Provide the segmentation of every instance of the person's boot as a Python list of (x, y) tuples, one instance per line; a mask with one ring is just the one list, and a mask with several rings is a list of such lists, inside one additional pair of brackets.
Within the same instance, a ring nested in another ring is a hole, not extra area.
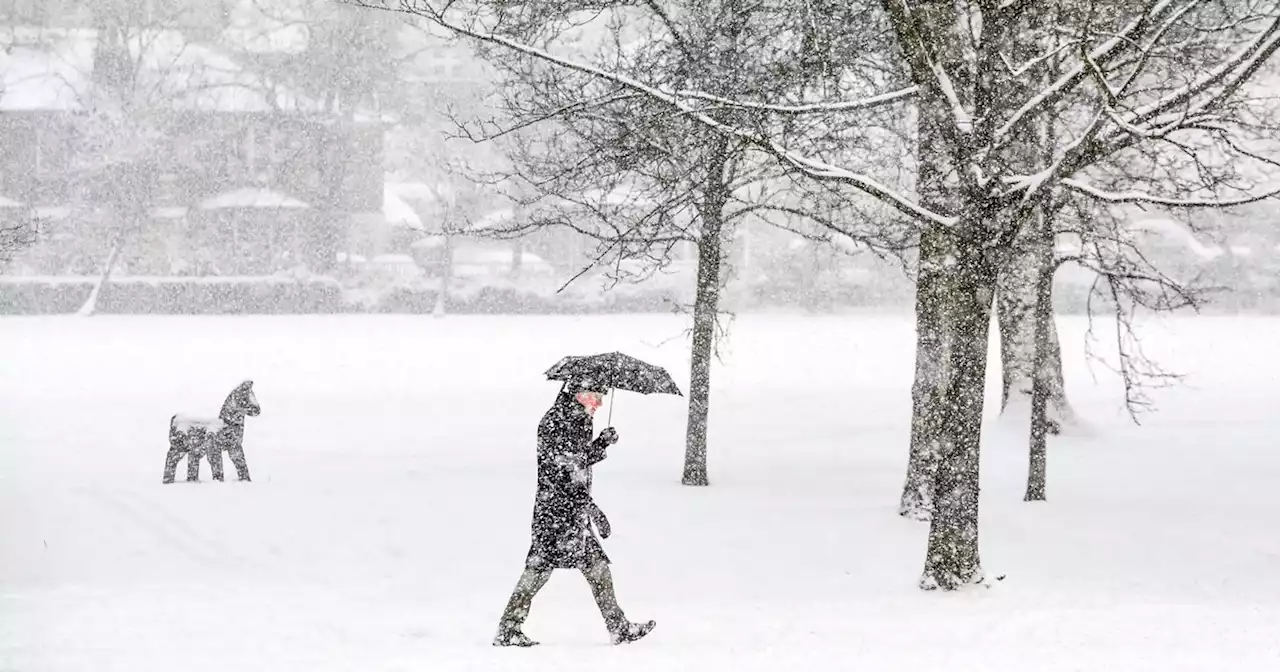
[(611, 640), (614, 645), (633, 642), (637, 641), (651, 632), (656, 625), (656, 621), (650, 620), (644, 623), (638, 623), (627, 621), (623, 621), (619, 626), (610, 628), (611, 636)]
[(506, 646), (529, 647), (538, 645), (538, 643), (528, 637), (516, 626), (508, 626), (504, 624), (499, 630), (493, 641), (493, 646)]
[(498, 631), (493, 641), (493, 646), (507, 646), (530, 647), (539, 644), (522, 633), (521, 629), (528, 615), (532, 600), (537, 593), (545, 584), (551, 573), (527, 569), (523, 573), (504, 610), (500, 619)]

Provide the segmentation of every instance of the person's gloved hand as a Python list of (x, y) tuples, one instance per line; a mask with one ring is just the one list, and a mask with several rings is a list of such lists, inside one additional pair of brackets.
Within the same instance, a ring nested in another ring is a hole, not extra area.
[(617, 431), (612, 427), (608, 427), (602, 431), (598, 439), (598, 440), (605, 448), (618, 442), (619, 439)]
[(601, 509), (593, 502), (589, 506), (588, 514), (602, 538), (607, 539), (611, 534), (611, 526), (607, 518)]

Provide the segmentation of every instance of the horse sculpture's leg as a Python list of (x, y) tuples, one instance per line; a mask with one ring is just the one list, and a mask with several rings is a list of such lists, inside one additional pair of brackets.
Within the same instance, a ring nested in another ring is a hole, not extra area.
[(198, 481), (200, 467), (201, 451), (191, 448), (188, 452), (188, 457), (187, 482)]
[(228, 454), (237, 471), (239, 480), (244, 481), (251, 481), (250, 476), (242, 446), (236, 446), (228, 449)]
[(182, 459), (183, 452), (172, 444), (166, 456), (165, 465), (162, 482), (166, 484), (174, 482), (178, 462)]
[(212, 472), (212, 478), (217, 481), (224, 481), (224, 475), (222, 457), (222, 449), (215, 444), (207, 447), (207, 456)]

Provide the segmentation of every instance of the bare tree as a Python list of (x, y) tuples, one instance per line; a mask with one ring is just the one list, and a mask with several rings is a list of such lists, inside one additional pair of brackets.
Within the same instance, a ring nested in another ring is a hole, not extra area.
[(0, 206), (0, 263), (7, 262), (17, 253), (31, 244), (35, 239), (35, 231), (30, 218), (17, 202), (12, 206)]
[[(1175, 206), (1193, 205), (1192, 193), (1222, 195), (1224, 184), (1217, 179), (1187, 185), (1158, 170), (1146, 184), (1180, 192), (1184, 198), (1156, 196), (1146, 191), (1117, 194), (1075, 177), (1094, 166), (1099, 173), (1139, 147), (1165, 159), (1190, 151), (1193, 157), (1215, 143), (1220, 151), (1236, 149), (1216, 133), (1230, 134), (1229, 123), (1204, 134), (1198, 113), (1220, 119), (1238, 101), (1236, 94), (1275, 49), (1276, 9), (1251, 7), (1240, 16), (1213, 17), (1218, 10), (1206, 3), (1153, 3), (1135, 19), (1131, 2), (1108, 8), (1058, 5), (1047, 22), (1030, 3), (975, 6), (984, 27), (980, 35), (971, 31), (973, 16), (939, 3), (918, 3), (917, 7), (888, 4), (904, 56), (924, 94), (920, 98), (921, 112), (938, 120), (965, 210), (947, 226), (957, 238), (961, 320), (955, 333), (971, 346), (952, 347), (953, 370), (947, 397), (961, 412), (952, 414), (942, 441), (942, 458), (934, 485), (937, 496), (923, 586), (948, 588), (981, 579), (977, 540), (978, 452), (984, 367), (988, 311), (997, 270), (1008, 263), (997, 252), (1013, 243), (1026, 222), (1057, 187), (1105, 200), (1129, 200)], [(1062, 137), (1032, 171), (999, 157), (1016, 147), (1018, 132), (1032, 134), (1049, 119), (1064, 124)], [(1040, 24), (1067, 33), (1071, 49), (1020, 60), (1008, 59), (1006, 51)], [(1022, 72), (1030, 79), (1031, 96), (1009, 96), (1020, 88), (999, 80)], [(1044, 64), (1056, 61), (1063, 58), (1062, 74), (1042, 86)], [(1187, 58), (1188, 52), (1218, 66), (1207, 79)], [(1200, 22), (1217, 19), (1232, 27), (1231, 40)], [(1208, 142), (1190, 149), (1175, 136), (1180, 132)], [(1258, 198), (1239, 188), (1233, 200)], [(1180, 75), (1188, 84), (1169, 82)]]
[[(1025, 501), (1045, 501), (1047, 482), (1048, 436), (1055, 433), (1057, 418), (1049, 412), (1057, 386), (1049, 359), (1060, 351), (1052, 341), (1053, 319), (1053, 277), (1059, 267), (1075, 264), (1095, 274), (1086, 308), (1091, 323), (1086, 343), (1089, 358), (1115, 370), (1123, 380), (1125, 408), (1136, 424), (1142, 413), (1151, 410), (1151, 390), (1169, 385), (1181, 377), (1165, 370), (1143, 352), (1134, 319), (1142, 312), (1172, 312), (1186, 308), (1199, 309), (1209, 288), (1196, 278), (1174, 278), (1144, 252), (1127, 224), (1132, 213), (1121, 207), (1108, 207), (1066, 192), (1056, 199), (1044, 201), (1035, 221), (1025, 229), (1043, 240), (1066, 239), (1073, 241), (1073, 252), (1056, 255), (1048, 245), (1037, 246), (1035, 265), (1042, 271), (1033, 279), (1036, 298), (1034, 305), (1034, 361), (1036, 374), (1031, 382), (1028, 477)], [(1093, 351), (1099, 315), (1114, 326), (1111, 336), (1118, 349), (1115, 363)]]
[[(385, 106), (396, 118), (387, 135), (387, 157), (389, 170), (421, 185), (428, 195), (409, 202), (422, 221), (428, 238), (415, 242), (416, 257), (423, 266), (433, 268), (439, 280), (433, 314), (441, 318), (448, 312), (453, 278), (453, 263), (457, 245), (473, 224), (494, 213), (496, 204), (510, 204), (500, 193), (500, 187), (481, 177), (505, 169), (508, 164), (497, 143), (480, 145), (452, 131), (457, 118), (480, 118), (490, 111), (486, 93), (493, 74), (463, 46), (447, 43), (429, 31), (430, 26), (416, 26), (423, 29), (409, 33), (420, 48), (416, 57), (405, 59), (397, 96)], [(517, 264), (521, 255), (517, 251), (514, 257)]]
[[(524, 220), (489, 235), (521, 235), (545, 226), (561, 226), (593, 239), (599, 245), (591, 265), (610, 267), (616, 280), (636, 280), (664, 270), (678, 248), (686, 244), (696, 249), (697, 271), (694, 293), (689, 407), (682, 484), (696, 486), (708, 485), (707, 444), (712, 360), (719, 332), (720, 298), (727, 276), (728, 247), (736, 224), (749, 217), (791, 228), (801, 219), (818, 220), (847, 237), (862, 238), (869, 228), (878, 233), (886, 227), (861, 225), (868, 218), (824, 188), (807, 192), (744, 138), (729, 136), (670, 114), (670, 108), (591, 76), (550, 67), (539, 61), (510, 59), (505, 52), (488, 49), (494, 67), (503, 74), (499, 107), (509, 120), (463, 132), (475, 140), (504, 139), (515, 170), (485, 177), (488, 182), (523, 184)], [(656, 11), (642, 18), (617, 16), (602, 27), (599, 42), (615, 45), (638, 41), (642, 45), (615, 59), (613, 67), (631, 76), (657, 72), (656, 80), (672, 88), (691, 87), (725, 98), (751, 91), (780, 96), (797, 87), (824, 85), (819, 76), (795, 68), (764, 70), (753, 54), (765, 51), (776, 34), (749, 30), (763, 6), (738, 0), (691, 4), (678, 14)], [(578, 28), (574, 18), (583, 3), (555, 2), (496, 8), (498, 22), (508, 24), (527, 41)], [(751, 112), (741, 109), (712, 111), (727, 123), (752, 124)], [(622, 263), (625, 259), (643, 261), (638, 277)], [(537, 124), (537, 136), (520, 132)]]
[(247, 0), (232, 24), (226, 46), (241, 64), (258, 75), (255, 85), (275, 110), (308, 119), (310, 139), (306, 160), (275, 165), (278, 171), (312, 171), (319, 186), (311, 210), (316, 215), (308, 236), (309, 266), (325, 272), (335, 264), (343, 235), (349, 230), (354, 209), (352, 185), (358, 176), (374, 173), (381, 179), (381, 167), (358, 163), (352, 157), (353, 144), (363, 135), (380, 136), (382, 111), (402, 102), (397, 82), (400, 66), (414, 54), (401, 49), (398, 32), (404, 26), (387, 16), (357, 11), (343, 4), (326, 0)]
[(178, 6), (160, 10), (141, 0), (107, 0), (92, 6), (95, 37), (91, 73), (86, 73), (89, 86), (78, 86), (80, 109), (73, 119), (76, 146), (71, 171), (76, 181), (89, 186), (92, 199), (107, 210), (94, 216), (111, 228), (109, 251), (102, 265), (99, 279), (78, 312), (82, 317), (95, 314), (100, 297), (124, 249), (148, 222), (157, 175), (156, 156), (167, 153), (172, 96), (191, 83), (200, 64), (187, 57), (185, 38), (174, 26), (180, 24), (187, 9)]
[[(433, 255), (439, 280), (433, 313), (437, 317), (444, 317), (449, 310), (453, 282), (455, 253), (459, 243), (465, 236), (477, 233), (481, 236), (503, 238), (522, 235), (512, 231), (511, 227), (500, 223), (479, 232), (473, 230), (473, 223), (493, 214), (495, 185), (475, 178), (480, 171), (491, 172), (494, 161), (477, 160), (475, 156), (464, 158), (455, 154), (443, 154), (414, 163), (416, 172), (432, 195), (430, 203), (416, 203), (417, 211), (438, 223), (439, 235), (434, 241), (439, 245)], [(513, 268), (518, 268), (522, 254), (518, 246), (513, 251)]]
[[(0, 212), (0, 263), (7, 262), (18, 252), (32, 243), (35, 238), (34, 228), (26, 210), (25, 204), (18, 201), (9, 201), (4, 195), (0, 195)], [(8, 34), (0, 35), (0, 44), (4, 51), (3, 56), (9, 56), (14, 44), (13, 26), (7, 28)], [(4, 99), (6, 91), (5, 77), (0, 77), (0, 100)]]

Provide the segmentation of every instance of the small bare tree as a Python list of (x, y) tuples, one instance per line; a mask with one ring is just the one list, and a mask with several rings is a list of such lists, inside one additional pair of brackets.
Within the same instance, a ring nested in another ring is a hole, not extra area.
[[(735, 225), (749, 217), (794, 230), (806, 219), (848, 238), (897, 250), (907, 245), (899, 238), (886, 240), (884, 221), (875, 221), (829, 188), (798, 184), (775, 162), (767, 161), (752, 143), (670, 114), (670, 108), (583, 73), (566, 72), (531, 59), (510, 59), (503, 50), (481, 49), (504, 76), (498, 106), (508, 119), (476, 128), (461, 123), (465, 136), (478, 141), (502, 139), (515, 170), (482, 178), (487, 182), (522, 184), (524, 194), (514, 196), (526, 214), (523, 220), (486, 234), (516, 236), (547, 226), (564, 227), (594, 240), (598, 246), (591, 266), (611, 267), (615, 280), (641, 280), (666, 268), (680, 245), (696, 249), (697, 271), (694, 293), (689, 407), (682, 484), (696, 486), (708, 485), (707, 448), (711, 369), (718, 334), (721, 296), (728, 274), (727, 257)], [(672, 87), (692, 86), (726, 99), (748, 90), (772, 90), (776, 96), (796, 87), (823, 85), (819, 78), (805, 69), (761, 70), (754, 54), (767, 50), (772, 33), (747, 31), (761, 6), (730, 0), (691, 6), (677, 16), (659, 12), (639, 20), (619, 15), (602, 25), (600, 41), (614, 46), (633, 40), (645, 45), (626, 52), (613, 66), (632, 75), (660, 71), (659, 80)], [(581, 2), (496, 7), (497, 20), (530, 41), (575, 28)], [(752, 112), (740, 108), (714, 111), (728, 123), (752, 124)], [(624, 260), (642, 261), (640, 272), (627, 270)], [(521, 132), (536, 125), (536, 134)]]
[(400, 47), (397, 33), (403, 25), (383, 15), (357, 11), (343, 3), (324, 0), (247, 0), (230, 32), (237, 37), (228, 47), (240, 63), (258, 75), (256, 84), (266, 101), (282, 112), (301, 115), (312, 121), (308, 160), (275, 165), (279, 171), (302, 170), (313, 173), (320, 186), (311, 205), (316, 219), (312, 222), (307, 253), (312, 267), (325, 272), (336, 262), (342, 236), (349, 230), (353, 211), (351, 181), (356, 172), (381, 169), (358, 163), (351, 158), (352, 143), (365, 123), (377, 123), (385, 105), (400, 103), (398, 78), (400, 66), (414, 54)]
[(71, 171), (76, 181), (89, 186), (93, 200), (107, 211), (94, 214), (111, 228), (109, 248), (97, 282), (77, 313), (83, 317), (96, 314), (98, 302), (124, 249), (148, 223), (157, 173), (156, 157), (168, 153), (170, 100), (177, 90), (183, 88), (200, 65), (182, 56), (186, 48), (183, 36), (173, 27), (181, 21), (185, 8), (156, 10), (140, 0), (107, 0), (93, 7), (93, 25), (96, 36), (88, 87), (78, 87), (80, 108), (73, 119), (76, 146)]
[[(7, 262), (17, 253), (31, 244), (35, 239), (35, 231), (25, 204), (18, 201), (0, 202), (0, 265)], [(14, 44), (13, 28), (9, 27), (6, 34), (0, 33), (0, 48), (3, 48), (5, 57), (9, 55)], [(0, 77), (0, 100), (4, 100), (6, 89), (5, 78)], [(4, 201), (6, 197), (0, 193), (0, 201)]]
[(10, 210), (18, 210), (18, 206), (11, 208), (0, 208), (0, 263), (7, 262), (17, 253), (31, 244), (35, 239), (35, 233), (29, 217), (24, 213), (12, 214)]

